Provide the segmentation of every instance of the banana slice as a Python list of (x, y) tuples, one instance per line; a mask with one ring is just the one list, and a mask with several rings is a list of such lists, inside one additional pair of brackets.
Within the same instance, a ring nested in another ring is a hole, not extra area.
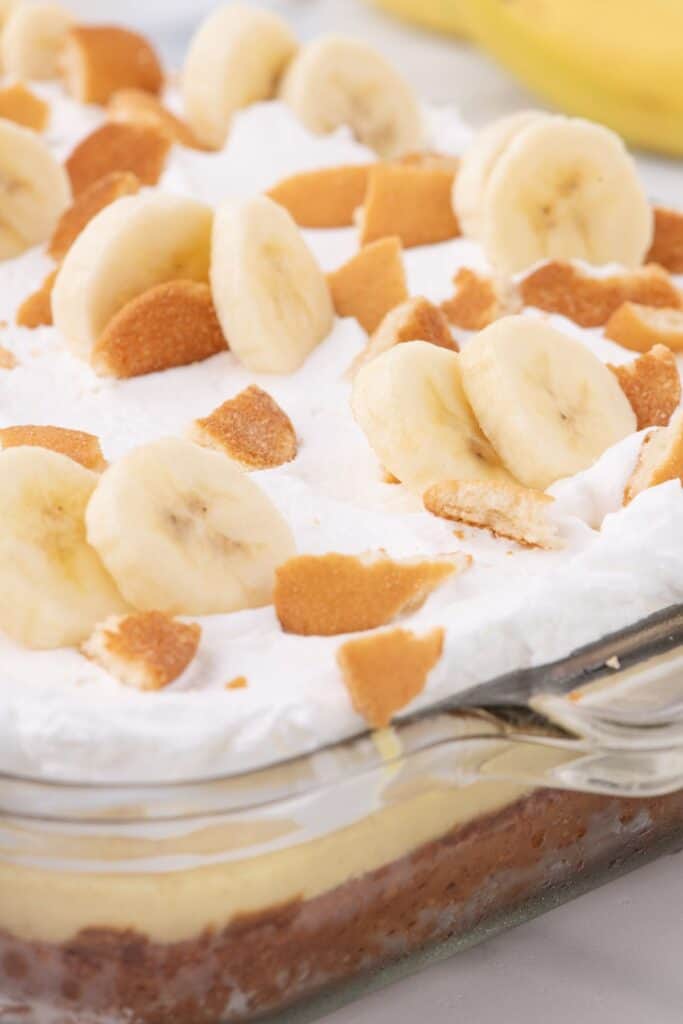
[(3, 29), (1, 46), (4, 71), (21, 79), (49, 79), (58, 77), (59, 58), (69, 30), (74, 21), (73, 16), (59, 4), (49, 3), (34, 3), (17, 6), (10, 14)]
[(192, 41), (187, 55), (182, 78), (182, 88), (186, 117), (200, 141), (209, 147), (220, 148), (225, 142), (233, 113), (252, 103), (271, 98), (275, 93), (279, 79), (298, 48), (298, 42), (284, 21), (272, 13), (235, 3), (219, 7), (203, 22)]
[(54, 323), (74, 354), (88, 361), (93, 347), (112, 318), (131, 300), (154, 286), (171, 280), (184, 279), (203, 282), (208, 281), (211, 239), (212, 211), (202, 203), (182, 196), (159, 193), (148, 193), (119, 199), (105, 208), (88, 224), (67, 253), (54, 286), (52, 304)]
[(596, 265), (614, 262), (633, 267), (640, 265), (648, 252), (653, 237), (653, 213), (633, 162), (619, 137), (607, 128), (580, 119), (552, 116), (528, 124), (509, 143), (492, 170), (482, 198), (480, 239), (490, 263), (504, 275), (520, 271), (543, 259), (581, 259)]
[(481, 209), (482, 199), (491, 174), (498, 160), (515, 137), (528, 126), (546, 117), (541, 111), (527, 110), (516, 112), (493, 122), (480, 131), (463, 156), (453, 187), (453, 206), (464, 234), (474, 238), (479, 238), (481, 224)]
[(44, 142), (33, 132), (0, 118), (0, 259), (10, 259), (29, 248), (50, 238), (60, 217), (71, 201), (71, 190), (68, 177), (63, 167), (57, 162)]
[(184, 440), (169, 438), (135, 449), (104, 473), (87, 509), (87, 535), (129, 602), (139, 610), (194, 615), (224, 613), (267, 605), (272, 599), (275, 569), (295, 553), (295, 545), (288, 526), (266, 496), (231, 459)]
[(422, 341), (402, 343), (379, 356), (358, 371), (354, 381), (352, 404), (354, 415), (383, 466), (420, 496), (435, 483), (451, 479), (510, 480), (495, 452), (479, 428), (462, 386), (459, 357), (456, 353)]
[(253, 372), (288, 373), (297, 369), (311, 352), (329, 333), (333, 324), (333, 308), (327, 281), (290, 215), (273, 200), (261, 196), (242, 202), (227, 201), (216, 213), (211, 264), (211, 281), (214, 303), (225, 335), (229, 340), (230, 348), (246, 367)]
[(401, 76), (379, 53), (363, 42), (341, 36), (326, 36), (304, 47), (289, 67), (280, 94), (311, 132), (322, 134), (332, 132), (342, 125), (348, 125), (358, 140), (385, 158), (393, 158), (421, 148), (424, 141), (422, 120), (417, 101), (411, 89)]
[(19, 643), (31, 648), (47, 649), (79, 644), (87, 638), (97, 623), (108, 616), (126, 611), (127, 606), (94, 550), (87, 542), (84, 518), (86, 507), (100, 476), (61, 454), (38, 447), (16, 447), (0, 453), (0, 591), (5, 599), (0, 602), (0, 628)]
[(614, 375), (581, 343), (560, 333), (540, 320), (519, 316), (502, 318), (487, 328), (469, 343), (460, 358), (465, 392), (486, 435), (511, 474), (528, 487), (543, 490), (555, 481), (586, 469), (608, 448), (636, 430), (636, 418)]

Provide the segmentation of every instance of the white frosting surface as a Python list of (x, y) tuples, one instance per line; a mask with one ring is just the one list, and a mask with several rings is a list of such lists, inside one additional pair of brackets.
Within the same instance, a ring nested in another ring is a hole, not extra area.
[[(355, 320), (338, 320), (332, 333), (298, 373), (285, 377), (254, 376), (228, 352), (201, 364), (123, 382), (101, 379), (68, 352), (53, 328), (30, 331), (13, 326), (18, 305), (51, 268), (41, 251), (0, 265), (0, 318), (12, 325), (0, 332), (0, 343), (15, 352), (20, 366), (0, 375), (0, 426), (41, 422), (97, 433), (109, 461), (142, 442), (184, 432), (189, 423), (254, 382), (267, 389), (291, 416), (300, 439), (300, 456), (286, 467), (253, 475), (291, 524), (300, 552), (363, 552), (384, 547), (392, 556), (436, 555), (460, 549), (473, 554), (475, 567), (439, 590), (409, 622), (418, 633), (442, 625), (447, 636), (444, 656), (410, 712), (511, 669), (542, 664), (683, 598), (683, 496), (679, 483), (668, 483), (642, 495), (627, 509), (620, 508), (624, 485), (635, 463), (640, 439), (634, 435), (611, 450), (591, 469), (551, 488), (566, 548), (558, 552), (527, 551), (471, 529), (462, 541), (454, 536), (454, 525), (430, 516), (402, 487), (383, 484), (377, 461), (350, 413), (347, 369), (367, 339)], [(364, 721), (353, 712), (336, 663), (336, 651), (345, 638), (304, 638), (282, 634), (272, 608), (199, 620), (204, 630), (199, 656), (182, 679), (161, 693), (141, 694), (123, 687), (75, 651), (31, 652), (0, 636), (0, 771), (78, 781), (148, 781), (189, 779), (247, 770), (364, 731)], [(161, 186), (215, 203), (226, 197), (253, 194), (297, 170), (369, 159), (369, 154), (343, 131), (327, 138), (311, 137), (286, 110), (276, 103), (254, 106), (238, 117), (225, 152), (213, 156), (175, 148)], [(480, 249), (470, 241), (458, 241), (405, 252), (410, 291), (439, 301), (451, 294), (453, 274), (460, 265), (487, 269)], [(61, 157), (101, 116), (74, 105), (51, 87), (41, 88), (54, 108), (50, 144)], [(308, 241), (326, 270), (338, 266), (358, 248), (355, 230), (306, 232)], [(469, 134), (453, 112), (432, 114), (433, 143), (445, 151), (460, 152)], [(556, 325), (614, 364), (633, 355), (604, 339), (599, 331), (583, 331), (558, 316)], [(224, 684), (242, 674), (250, 681), (247, 690), (227, 691)]]

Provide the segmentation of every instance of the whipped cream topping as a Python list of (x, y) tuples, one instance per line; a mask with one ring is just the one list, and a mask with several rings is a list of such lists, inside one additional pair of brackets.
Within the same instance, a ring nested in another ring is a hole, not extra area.
[[(167, 435), (182, 435), (192, 421), (254, 383), (269, 391), (291, 417), (301, 443), (297, 460), (278, 469), (252, 474), (292, 526), (300, 553), (359, 553), (384, 548), (391, 556), (431, 556), (461, 550), (474, 556), (474, 568), (444, 585), (408, 623), (418, 633), (440, 625), (447, 632), (444, 655), (421, 696), (407, 710), (421, 709), (505, 671), (544, 663), (680, 600), (683, 595), (683, 493), (677, 481), (655, 488), (622, 509), (623, 489), (637, 458), (641, 437), (635, 434), (604, 454), (594, 467), (550, 489), (557, 500), (553, 509), (566, 545), (560, 552), (527, 551), (477, 530), (461, 530), (426, 513), (419, 501), (400, 486), (385, 484), (377, 461), (351, 414), (348, 368), (368, 339), (355, 320), (338, 319), (331, 334), (297, 373), (283, 377), (250, 374), (227, 352), (199, 364), (127, 381), (103, 380), (70, 353), (53, 327), (30, 331), (13, 326), (18, 306), (52, 268), (41, 249), (0, 265), (0, 318), (7, 321), (0, 342), (15, 353), (19, 366), (0, 375), (0, 427), (25, 423), (58, 425), (98, 434), (106, 457), (112, 461), (135, 446)], [(246, 771), (365, 731), (365, 722), (353, 712), (335, 657), (343, 639), (284, 635), (271, 608), (200, 619), (204, 634), (198, 657), (183, 677), (163, 692), (145, 695), (125, 688), (74, 650), (31, 652), (0, 636), (0, 771), (61, 780), (110, 782), (179, 781)], [(210, 202), (255, 194), (295, 171), (374, 158), (344, 130), (325, 138), (311, 136), (280, 103), (258, 104), (239, 114), (224, 152), (210, 155), (174, 147), (160, 187)], [(404, 253), (410, 291), (440, 302), (452, 293), (452, 276), (461, 265), (488, 271), (480, 248), (471, 241), (460, 239)], [(100, 121), (102, 113), (72, 103), (54, 86), (38, 90), (50, 100), (53, 117), (48, 142), (61, 158)], [(357, 232), (347, 229), (304, 233), (324, 269), (334, 269), (357, 251)], [(429, 114), (433, 147), (458, 154), (466, 144), (470, 133), (451, 110)], [(612, 364), (630, 360), (634, 355), (603, 338), (600, 331), (584, 331), (558, 316), (549, 319)], [(226, 690), (226, 683), (238, 676), (248, 677), (246, 690)]]

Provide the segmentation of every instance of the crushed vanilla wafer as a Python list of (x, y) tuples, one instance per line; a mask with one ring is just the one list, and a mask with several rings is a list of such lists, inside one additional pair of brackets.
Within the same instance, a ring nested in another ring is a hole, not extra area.
[(167, 686), (178, 678), (195, 658), (201, 638), (201, 627), (197, 624), (185, 624), (164, 613), (152, 611), (107, 619), (99, 625), (82, 647), (82, 652), (125, 686), (144, 691), (157, 691)]
[(202, 150), (205, 148), (199, 141), (190, 126), (162, 104), (156, 96), (141, 89), (130, 88), (118, 91), (111, 97), (107, 109), (108, 119), (114, 122), (141, 124), (150, 126), (166, 136), (173, 142), (189, 148)]
[(465, 330), (480, 331), (495, 321), (502, 313), (501, 303), (493, 280), (466, 268), (461, 268), (453, 279), (456, 290), (454, 296), (441, 304), (441, 308), (450, 323)]
[(163, 72), (155, 50), (144, 37), (130, 30), (114, 26), (78, 25), (69, 31), (61, 57), (61, 70), (68, 90), (75, 99), (82, 103), (106, 104), (114, 93), (125, 88), (136, 88), (155, 94), (159, 93), (163, 85)]
[(90, 221), (103, 209), (118, 199), (139, 192), (141, 183), (133, 173), (125, 171), (114, 171), (97, 180), (80, 194), (61, 216), (48, 246), (48, 254), (57, 261), (63, 260), (71, 246)]
[(627, 301), (617, 309), (610, 318), (605, 329), (606, 336), (626, 348), (640, 352), (647, 352), (655, 345), (660, 344), (675, 352), (683, 352), (683, 310), (672, 308), (657, 308)]
[(354, 362), (352, 372), (356, 372), (361, 367), (397, 344), (419, 340), (455, 351), (459, 351), (459, 347), (453, 338), (445, 316), (438, 307), (424, 297), (414, 297), (407, 300), (388, 312), (370, 339), (367, 345)]
[(648, 254), (647, 260), (658, 264), (673, 273), (683, 273), (683, 212), (663, 207), (654, 207), (654, 237), (652, 246)]
[(244, 676), (240, 676), (235, 678), (226, 684), (225, 689), (228, 690), (242, 690), (248, 688), (248, 678)]
[(397, 236), (406, 248), (443, 242), (461, 235), (459, 224), (453, 211), (452, 196), (454, 172), (439, 166), (379, 164), (371, 168), (360, 224), (362, 244), (368, 244), (382, 238)]
[(457, 556), (450, 559), (395, 561), (383, 554), (365, 557), (332, 553), (324, 555), (305, 555), (292, 558), (277, 569), (274, 596), (275, 611), (285, 632), (308, 636), (329, 636), (370, 630), (386, 625), (402, 614), (417, 610), (434, 590), (455, 573), (464, 570), (472, 563), (468, 556)]
[(667, 427), (655, 428), (643, 441), (636, 466), (626, 486), (624, 497), (624, 505), (628, 504), (644, 491), (659, 484), (678, 479), (683, 483), (683, 411), (679, 411), (673, 417)]
[(352, 226), (355, 210), (362, 205), (367, 189), (371, 165), (345, 165), (299, 173), (282, 180), (266, 193), (269, 197), (287, 209), (298, 225), (305, 228), (339, 228)]
[(103, 456), (99, 439), (94, 435), (80, 431), (52, 426), (19, 425), (0, 429), (0, 450), (28, 446), (48, 449), (65, 456), (87, 468), (96, 472), (102, 472), (108, 465)]
[(432, 168), (436, 168), (449, 171), (454, 176), (459, 169), (461, 162), (459, 158), (449, 154), (445, 154), (437, 151), (426, 150), (407, 153), (393, 161), (402, 165)]
[(58, 267), (48, 274), (38, 291), (27, 297), (18, 309), (17, 316), (17, 325), (32, 329), (42, 326), (49, 326), (53, 325), (52, 306), (52, 292), (59, 270)]
[(164, 170), (171, 143), (168, 137), (148, 125), (109, 122), (97, 129), (77, 145), (67, 160), (66, 165), (74, 195), (78, 196), (104, 176), (116, 171), (122, 172), (126, 171), (135, 175), (143, 185), (156, 185)]
[(656, 345), (647, 353), (628, 364), (609, 367), (617, 378), (636, 415), (638, 430), (653, 426), (666, 426), (681, 402), (681, 382), (675, 357), (669, 349), (661, 345)]
[(216, 409), (207, 418), (196, 420), (190, 431), (191, 439), (206, 447), (213, 448), (228, 455), (249, 469), (271, 469), (292, 461), (297, 455), (298, 444), (295, 430), (289, 417), (269, 394), (257, 386), (251, 386)]
[(444, 642), (444, 629), (438, 628), (421, 637), (409, 631), (399, 629), (348, 641), (339, 648), (337, 657), (354, 710), (365, 718), (369, 725), (375, 729), (387, 728), (395, 715), (404, 708), (424, 690), (429, 674), (442, 657)]
[(625, 302), (630, 301), (658, 307), (679, 307), (682, 299), (667, 271), (654, 264), (608, 277), (592, 277), (570, 262), (550, 261), (543, 264), (520, 281), (519, 290), (524, 305), (533, 306), (548, 312), (564, 315), (582, 327), (595, 327), (604, 326), (616, 310)]
[(327, 276), (336, 313), (341, 317), (355, 317), (369, 334), (375, 331), (387, 313), (408, 298), (408, 293), (400, 240), (394, 237), (384, 239), (363, 247), (350, 260)]
[(91, 352), (91, 364), (98, 374), (120, 378), (130, 378), (202, 361), (228, 348), (215, 311), (210, 289), (207, 284), (186, 280), (175, 280), (155, 286), (127, 303), (110, 321)]
[(10, 370), (15, 368), (17, 364), (16, 358), (12, 352), (0, 345), (0, 369), (6, 370)]
[(25, 86), (22, 82), (17, 82), (0, 89), (0, 118), (8, 120), (39, 133), (44, 132), (48, 124), (50, 112), (50, 108), (48, 104)]
[(494, 536), (513, 540), (524, 546), (552, 550), (562, 546), (557, 525), (548, 517), (548, 509), (554, 502), (553, 498), (541, 492), (510, 483), (473, 480), (456, 480), (439, 483), (428, 489), (423, 500), (428, 511), (442, 518), (489, 530)]

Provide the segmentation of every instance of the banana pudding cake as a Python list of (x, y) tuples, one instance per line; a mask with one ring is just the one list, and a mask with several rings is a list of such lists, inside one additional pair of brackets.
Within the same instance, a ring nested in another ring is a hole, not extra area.
[[(558, 883), (628, 861), (683, 830), (683, 795), (633, 800), (535, 787), (538, 758), (560, 765), (567, 752), (505, 748), (508, 725), (482, 713), (440, 716), (441, 737), (453, 745), (484, 733), (500, 764), (494, 779), (481, 779), (455, 749), (448, 785), (434, 765), (385, 765), (377, 783), (364, 784), (343, 741), (401, 750), (392, 722), (420, 731), (412, 716), (510, 670), (544, 665), (682, 600), (683, 422), (678, 354), (683, 352), (683, 212), (652, 205), (621, 139), (600, 124), (529, 110), (494, 123), (474, 138), (452, 109), (424, 109), (399, 73), (362, 41), (329, 35), (303, 45), (276, 15), (242, 4), (219, 5), (195, 34), (177, 84), (146, 39), (122, 27), (83, 25), (56, 4), (1, 4), (4, 80), (0, 99), (0, 775), (0, 1019), (28, 1021), (216, 1022), (251, 1018), (358, 972), (493, 918)], [(196, 813), (157, 820), (145, 801), (176, 786), (198, 792)], [(322, 798), (300, 807), (301, 784), (322, 774), (340, 783), (338, 821)], [(211, 793), (231, 779), (243, 801), (222, 815)], [(277, 789), (281, 804), (246, 803), (256, 776)]]

